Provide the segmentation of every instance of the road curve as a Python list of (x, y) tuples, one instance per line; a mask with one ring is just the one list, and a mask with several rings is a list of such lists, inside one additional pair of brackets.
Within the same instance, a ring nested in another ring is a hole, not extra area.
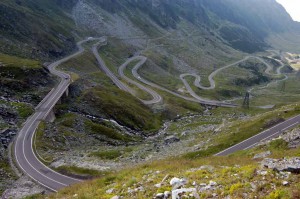
[(92, 51), (94, 55), (97, 60), (98, 64), (100, 68), (113, 82), (118, 88), (124, 91), (128, 92), (132, 94), (135, 92), (127, 86), (116, 77), (113, 72), (111, 72), (102, 59), (99, 54), (98, 49), (99, 46), (106, 45), (107, 40), (105, 39), (107, 38), (104, 38), (92, 47)]
[(207, 105), (209, 105), (225, 107), (237, 107), (237, 105), (231, 103), (212, 100), (206, 99), (199, 96), (195, 93), (189, 84), (185, 79), (186, 76), (191, 76), (195, 77), (194, 85), (199, 88), (206, 90), (208, 90), (215, 89), (216, 85), (214, 78), (218, 73), (230, 67), (234, 66), (247, 60), (251, 58), (257, 59), (267, 66), (266, 70), (264, 71), (268, 74), (272, 74), (269, 72), (272, 71), (273, 67), (269, 64), (267, 63), (261, 58), (253, 56), (248, 56), (244, 58), (243, 59), (231, 64), (225, 66), (216, 70), (209, 75), (208, 79), (210, 83), (209, 87), (202, 86), (200, 82), (201, 82), (201, 78), (199, 75), (195, 74), (190, 74), (186, 73), (180, 75), (180, 78), (185, 86), (187, 90), (193, 98), (188, 97), (184, 96), (153, 83), (148, 81), (141, 77), (138, 73), (138, 71), (142, 65), (143, 64), (141, 64), (137, 66), (132, 69), (132, 72), (135, 78), (144, 83), (155, 88), (165, 91), (171, 94), (184, 99), (190, 101), (198, 102)]
[(266, 70), (265, 71), (268, 75), (272, 75), (271, 72), (273, 69), (273, 67), (262, 59), (262, 58), (254, 56), (247, 56), (244, 58), (234, 63), (227, 65), (216, 70), (211, 73), (208, 78), (210, 85), (208, 87), (201, 85), (201, 77), (198, 75), (193, 73), (189, 73), (181, 74), (180, 77), (183, 82), (185, 81), (184, 78), (188, 76), (196, 77), (195, 78), (194, 85), (199, 88), (205, 90), (210, 90), (215, 89), (216, 85), (214, 78), (220, 71), (221, 73), (221, 71), (234, 66), (243, 62), (251, 58), (253, 59), (257, 59), (265, 65), (267, 66)]
[[(128, 65), (130, 63), (137, 60), (139, 61), (135, 66), (135, 67), (139, 67), (145, 63), (147, 59), (146, 57), (142, 56), (136, 56), (129, 59), (123, 64), (119, 67), (118, 72), (121, 78), (125, 79), (128, 82), (135, 85), (136, 86), (142, 90), (148, 93), (152, 96), (152, 100), (145, 100), (139, 99), (145, 104), (154, 104), (158, 103), (162, 101), (162, 98), (158, 93), (151, 89), (146, 87), (143, 85), (137, 82), (132, 80), (125, 75), (124, 72), (124, 71)], [(139, 76), (138, 78), (140, 78)]]
[(53, 74), (61, 78), (61, 80), (57, 87), (52, 90), (38, 106), (35, 113), (27, 119), (24, 125), (18, 134), (15, 141), (14, 146), (14, 154), (16, 162), (19, 168), (27, 175), (35, 181), (42, 185), (50, 190), (55, 191), (73, 184), (81, 182), (80, 180), (73, 178), (60, 174), (43, 164), (37, 157), (33, 149), (33, 140), (35, 132), (40, 122), (40, 121), (44, 120), (55, 105), (67, 89), (70, 83), (70, 76), (63, 72), (56, 70), (56, 67), (66, 61), (79, 55), (84, 52), (84, 48), (82, 47), (82, 43), (96, 39), (91, 38), (83, 40), (77, 43), (78, 48), (77, 52), (53, 63), (48, 66), (49, 71)]
[(173, 95), (186, 100), (189, 101), (200, 103), (206, 105), (216, 106), (225, 107), (231, 107), (229, 108), (237, 107), (237, 105), (230, 103), (215, 101), (205, 99), (201, 98), (189, 97), (182, 95), (158, 85), (145, 79), (141, 76), (138, 74), (138, 70), (142, 67), (142, 64), (138, 64), (132, 69), (132, 73), (135, 78), (139, 81), (147, 85), (169, 93)]
[(285, 131), (294, 128), (300, 124), (300, 115), (298, 115), (294, 117), (289, 119), (288, 120), (277, 125), (254, 136), (247, 139), (235, 145), (216, 154), (214, 155), (217, 156), (225, 156), (241, 150), (246, 150), (252, 148), (260, 142), (263, 141), (269, 140), (277, 137)]

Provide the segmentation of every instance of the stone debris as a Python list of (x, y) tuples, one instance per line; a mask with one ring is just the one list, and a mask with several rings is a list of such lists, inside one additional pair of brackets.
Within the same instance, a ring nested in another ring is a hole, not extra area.
[(282, 135), (281, 134), (281, 138), (287, 142), (288, 142), (289, 149), (290, 148), (296, 148), (300, 146), (300, 131), (299, 129), (295, 129), (291, 131)]
[(296, 158), (282, 159), (277, 159), (265, 158), (261, 163), (262, 167), (263, 167), (275, 170), (276, 171), (286, 171), (288, 172), (295, 173), (299, 174), (300, 172), (300, 158), (298, 157), (294, 157)]
[(155, 199), (164, 199), (164, 193), (158, 193), (157, 195), (156, 193)]
[(172, 186), (172, 190), (178, 189), (182, 187), (187, 184), (187, 180), (185, 179), (180, 179), (175, 177), (171, 179), (170, 184)]
[(112, 194), (114, 190), (113, 188), (106, 190), (107, 195), (108, 194)]
[(217, 186), (217, 183), (213, 181), (210, 181), (209, 184), (211, 186)]
[(42, 187), (33, 182), (30, 178), (26, 176), (23, 176), (17, 180), (12, 186), (10, 189), (6, 190), (4, 194), (2, 196), (3, 199), (13, 198), (15, 199), (19, 199), (35, 194), (45, 194), (49, 191), (47, 191)]
[(257, 173), (259, 175), (266, 176), (268, 173), (268, 171), (262, 170), (258, 170)]
[(283, 180), (282, 185), (285, 186), (289, 185), (289, 182), (288, 181), (284, 181)]
[(267, 152), (264, 152), (257, 154), (252, 158), (255, 159), (260, 159), (268, 157), (270, 154), (271, 156), (271, 152), (269, 151), (265, 151)]
[(164, 142), (166, 145), (171, 144), (177, 142), (181, 141), (180, 140), (178, 137), (174, 136), (169, 136), (165, 138), (164, 141)]
[(169, 191), (165, 191), (164, 193), (164, 197), (167, 198), (169, 198), (171, 196), (171, 192)]
[(181, 197), (183, 194), (192, 192), (192, 197), (197, 198), (195, 199), (200, 199), (200, 197), (197, 192), (196, 188), (183, 188), (181, 189), (177, 189), (172, 191), (172, 199), (181, 199)]

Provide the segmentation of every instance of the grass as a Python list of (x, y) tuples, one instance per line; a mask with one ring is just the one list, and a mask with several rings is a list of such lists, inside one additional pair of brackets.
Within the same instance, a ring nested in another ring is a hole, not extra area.
[[(12, 170), (8, 161), (9, 160), (5, 158), (5, 160), (2, 156), (2, 159), (0, 161), (0, 173), (1, 177), (4, 177), (0, 179), (0, 183), (3, 184), (7, 183), (6, 180), (6, 178), (9, 179), (17, 180), (17, 176), (16, 178), (14, 171)], [(5, 190), (1, 189), (4, 187), (2, 185), (0, 188), (0, 195), (2, 195)]]
[(215, 154), (240, 142), (261, 132), (265, 129), (267, 124), (272, 120), (275, 120), (279, 118), (287, 119), (293, 116), (300, 114), (300, 108), (298, 104), (294, 104), (287, 107), (257, 115), (252, 117), (251, 119), (242, 121), (238, 120), (228, 124), (224, 129), (222, 129), (221, 133), (215, 136), (211, 137), (211, 142), (213, 145), (207, 147), (207, 149), (188, 153), (183, 156), (186, 158), (191, 158), (206, 157)]
[(28, 59), (25, 59), (14, 56), (4, 54), (0, 53), (0, 63), (4, 64), (5, 67), (21, 67), (23, 69), (40, 69), (41, 67), (41, 65), (39, 61), (32, 60)]
[(298, 80), (293, 73), (292, 75), (288, 75), (289, 79), (285, 81), (284, 86), (283, 88), (283, 82), (271, 84), (268, 88), (261, 89), (259, 88), (254, 90), (253, 94), (254, 96), (250, 103), (254, 106), (256, 105), (260, 105), (273, 104), (278, 106), (287, 105), (293, 103), (298, 102), (300, 98), (300, 91), (295, 82), (299, 81)]
[(95, 123), (89, 120), (86, 120), (85, 123), (85, 127), (86, 131), (90, 131), (92, 135), (93, 134), (104, 135), (112, 139), (119, 140), (127, 142), (135, 140), (134, 139), (134, 137), (129, 137), (128, 135), (124, 135), (111, 128), (109, 128), (100, 124)]
[(120, 90), (116, 88), (112, 88), (108, 89), (103, 87), (96, 87), (85, 91), (83, 95), (80, 100), (84, 100), (87, 101), (87, 105), (91, 107), (97, 107), (97, 111), (105, 114), (107, 118), (111, 118), (119, 122), (119, 123), (135, 129), (138, 129), (146, 131), (150, 133), (155, 131), (159, 129), (162, 123), (159, 115), (152, 112), (148, 107), (144, 105), (138, 100), (129, 94)]
[(105, 174), (105, 172), (103, 172), (96, 170), (84, 168), (79, 167), (75, 166), (61, 166), (55, 169), (56, 170), (59, 172), (70, 175), (75, 175), (90, 176), (88, 177), (94, 176), (92, 177), (98, 176), (98, 177)]
[(57, 150), (57, 148), (53, 146), (51, 142), (50, 142), (46, 139), (45, 134), (46, 123), (42, 121), (39, 125), (36, 131), (35, 139), (34, 140), (35, 148), (35, 153), (37, 153), (42, 156), (43, 160), (40, 161), (42, 161), (46, 164), (47, 164), (52, 161), (53, 161), (54, 157), (53, 156), (49, 154), (45, 155), (45, 151), (46, 152), (49, 150)]
[(26, 103), (18, 103), (12, 102), (10, 103), (17, 111), (19, 116), (23, 119), (25, 119), (31, 115), (34, 111), (35, 110), (31, 107), (33, 106), (31, 106)]
[(71, 59), (59, 66), (59, 70), (60, 69), (67, 71), (73, 72), (79, 75), (79, 76), (83, 76), (87, 74), (98, 72), (100, 70), (97, 64), (97, 61), (91, 51), (85, 51), (84, 53), (72, 59)]
[[(151, 100), (152, 98), (152, 96), (148, 93), (138, 88), (137, 86), (130, 83), (124, 80), (123, 81), (123, 82), (133, 89), (136, 92), (135, 95), (137, 97), (140, 99), (147, 100)], [(125, 76), (136, 82), (137, 82), (143, 85), (143, 83), (139, 82), (132, 74), (132, 69), (138, 62), (139, 61), (135, 61), (128, 64), (128, 65), (124, 71)]]
[[(109, 199), (115, 195), (119, 195), (125, 198), (136, 198), (138, 199), (151, 198), (158, 193), (171, 190), (169, 183), (172, 177), (186, 178), (188, 181), (187, 187), (193, 187), (192, 182), (201, 183), (207, 183), (211, 180), (216, 182), (223, 187), (221, 190), (216, 190), (213, 192), (205, 191), (201, 193), (201, 198), (207, 198), (211, 197), (212, 193), (217, 193), (219, 197), (224, 198), (229, 195), (233, 198), (239, 198), (243, 196), (243, 193), (247, 193), (250, 199), (258, 195), (263, 198), (294, 198), (299, 192), (295, 191), (300, 185), (298, 180), (300, 176), (292, 174), (287, 180), (291, 183), (290, 186), (284, 187), (282, 184), (282, 179), (273, 176), (277, 176), (276, 172), (267, 169), (268, 174), (264, 176), (257, 174), (257, 170), (259, 170), (259, 162), (252, 160), (253, 156), (261, 150), (259, 149), (252, 149), (252, 150), (226, 157), (214, 157), (198, 158), (190, 160), (178, 157), (146, 163), (138, 166), (125, 168), (117, 172), (110, 172), (96, 180), (86, 182), (65, 189), (53, 195), (47, 196), (49, 198), (65, 198), (77, 194), (79, 198), (98, 198)], [(145, 192), (136, 192), (130, 193), (123, 190), (135, 189), (141, 185), (145, 188)], [(296, 155), (295, 149), (287, 150), (277, 149), (285, 152), (290, 155)], [(160, 188), (156, 188), (154, 185), (161, 182), (166, 175), (167, 178)], [(258, 187), (253, 193), (250, 183), (256, 183)], [(113, 194), (107, 194), (106, 190), (114, 188)], [(198, 169), (204, 165), (209, 165), (207, 169)], [(275, 192), (271, 187), (271, 183), (276, 185)], [(266, 183), (259, 187), (259, 185), (262, 179)], [(272, 154), (277, 152), (272, 150)], [(212, 170), (208, 169), (212, 166)]]
[(298, 71), (299, 69), (300, 71), (300, 63), (296, 64), (291, 64), (292, 68), (293, 68)]

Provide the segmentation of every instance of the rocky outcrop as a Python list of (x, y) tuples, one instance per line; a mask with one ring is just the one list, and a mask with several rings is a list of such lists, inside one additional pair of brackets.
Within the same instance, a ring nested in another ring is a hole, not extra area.
[(263, 167), (275, 170), (276, 171), (284, 171), (299, 174), (300, 172), (300, 158), (298, 157), (294, 157), (296, 158), (282, 159), (275, 159), (267, 158), (262, 161), (261, 164)]
[(300, 129), (295, 129), (287, 133), (282, 135), (281, 138), (287, 142), (288, 142), (289, 149), (290, 148), (296, 148), (300, 146)]

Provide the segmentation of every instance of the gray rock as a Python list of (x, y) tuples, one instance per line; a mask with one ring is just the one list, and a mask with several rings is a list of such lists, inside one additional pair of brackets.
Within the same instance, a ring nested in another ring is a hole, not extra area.
[(213, 181), (210, 181), (209, 184), (211, 186), (217, 186), (217, 183)]
[(289, 185), (289, 182), (288, 181), (284, 181), (283, 180), (282, 185), (285, 186)]
[(121, 199), (121, 197), (119, 196), (114, 196), (110, 199)]
[(164, 197), (164, 193), (158, 193), (155, 197), (155, 199), (163, 199)]
[(164, 197), (167, 198), (169, 198), (171, 196), (171, 192), (169, 191), (165, 191), (164, 193)]
[(262, 166), (267, 168), (272, 169), (276, 171), (285, 171), (293, 173), (300, 173), (300, 158), (298, 157), (294, 157), (296, 158), (284, 159), (275, 159), (265, 158), (261, 163)]
[(260, 159), (268, 157), (270, 154), (271, 156), (271, 152), (269, 151), (265, 151), (267, 152), (264, 152), (257, 154), (252, 158), (255, 159)]
[(112, 194), (114, 190), (113, 188), (106, 190), (107, 195), (108, 194)]
[(180, 188), (186, 184), (187, 184), (187, 180), (185, 179), (180, 179), (175, 177), (171, 179), (170, 184), (172, 186), (173, 190)]
[(283, 140), (284, 140), (289, 143), (288, 144), (289, 148), (296, 148), (300, 146), (300, 129), (295, 129), (291, 131), (285, 134), (284, 134), (281, 136)]
[(171, 144), (177, 142), (181, 141), (180, 140), (178, 137), (174, 136), (169, 136), (165, 138), (164, 141), (165, 144)]
[(185, 193), (190, 193), (192, 192), (194, 198), (196, 199), (200, 199), (200, 196), (198, 194), (196, 190), (196, 188), (184, 188), (180, 189), (177, 189), (172, 191), (172, 199), (180, 199), (180, 196), (178, 195), (181, 195)]

